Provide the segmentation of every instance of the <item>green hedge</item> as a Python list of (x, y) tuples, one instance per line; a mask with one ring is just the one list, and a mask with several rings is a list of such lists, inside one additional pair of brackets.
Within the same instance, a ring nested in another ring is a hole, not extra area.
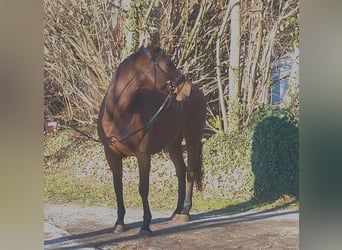
[(203, 148), (203, 158), (205, 169), (205, 191), (211, 195), (224, 197), (235, 200), (246, 200), (253, 197), (259, 201), (271, 201), (276, 199), (283, 195), (293, 195), (298, 197), (299, 153), (299, 147), (298, 128), (288, 114), (287, 110), (268, 108), (259, 111), (255, 113), (248, 128), (242, 134), (215, 134), (206, 141)]
[(284, 110), (273, 110), (270, 114), (268, 110), (263, 110), (259, 112), (260, 120), (252, 125), (254, 131), (253, 135), (251, 164), (255, 179), (254, 188), (254, 195), (255, 199), (264, 201), (273, 200), (284, 194), (293, 195), (298, 197), (299, 191), (299, 130), (297, 126), (292, 123), (288, 116), (284, 115)]

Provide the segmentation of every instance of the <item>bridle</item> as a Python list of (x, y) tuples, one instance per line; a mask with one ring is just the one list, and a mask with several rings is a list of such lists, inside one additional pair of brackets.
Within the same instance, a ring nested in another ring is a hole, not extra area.
[(185, 77), (186, 76), (182, 75), (175, 81), (172, 81), (172, 76), (161, 67), (155, 59), (159, 56), (159, 52), (154, 55), (153, 56), (147, 47), (142, 47), (142, 49), (154, 65), (154, 73), (155, 85), (156, 83), (156, 70), (157, 66), (158, 68), (169, 80), (167, 80), (167, 84), (168, 84), (171, 91), (175, 89), (178, 85), (185, 81)]

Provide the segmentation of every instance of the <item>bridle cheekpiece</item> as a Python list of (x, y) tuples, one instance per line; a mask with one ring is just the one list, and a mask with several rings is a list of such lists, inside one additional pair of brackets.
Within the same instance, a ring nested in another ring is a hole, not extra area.
[(169, 73), (168, 73), (164, 70), (161, 67), (155, 59), (158, 57), (159, 53), (159, 52), (154, 55), (152, 55), (152, 54), (147, 47), (142, 47), (142, 49), (146, 54), (148, 57), (152, 62), (156, 71), (156, 67), (158, 67), (161, 72), (169, 78), (166, 82), (168, 85), (171, 92), (173, 92), (177, 87), (179, 85), (185, 81), (186, 79), (184, 75), (182, 73), (181, 75), (176, 81), (172, 81), (171, 78), (172, 78)]

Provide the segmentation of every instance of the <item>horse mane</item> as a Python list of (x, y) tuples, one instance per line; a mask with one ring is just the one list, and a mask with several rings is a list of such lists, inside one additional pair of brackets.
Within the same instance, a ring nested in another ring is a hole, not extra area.
[(119, 66), (117, 70), (118, 70), (122, 67), (124, 67), (124, 66), (132, 61), (136, 61), (139, 56), (140, 56), (142, 51), (142, 47), (140, 47), (137, 51), (131, 54), (122, 61)]

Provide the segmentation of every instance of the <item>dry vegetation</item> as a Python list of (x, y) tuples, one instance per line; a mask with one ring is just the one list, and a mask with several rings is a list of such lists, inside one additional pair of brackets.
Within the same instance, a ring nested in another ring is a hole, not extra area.
[[(230, 16), (225, 14), (229, 7), (226, 1), (221, 0), (179, 1), (153, 1), (149, 4), (143, 0), (119, 1), (111, 1), (75, 0), (57, 1), (45, 0), (44, 54), (45, 58), (44, 72), (45, 116), (57, 118), (67, 122), (72, 120), (80, 122), (91, 123), (96, 119), (99, 104), (113, 72), (121, 61), (140, 46), (148, 44), (149, 34), (158, 28), (162, 39), (162, 46), (171, 57), (180, 70), (202, 88), (208, 99), (208, 126), (215, 131), (220, 130), (222, 121), (218, 98), (218, 85), (224, 89), (223, 98), (227, 104), (228, 98), (230, 29), (229, 28)], [(270, 78), (270, 70), (275, 60), (287, 52), (291, 52), (298, 43), (298, 1), (293, 0), (289, 1), (275, 0), (267, 1), (245, 0), (240, 2), (241, 8), (241, 59), (239, 96), (241, 119), (243, 126), (247, 125), (253, 112), (263, 105), (269, 103), (269, 91), (272, 85)]]

